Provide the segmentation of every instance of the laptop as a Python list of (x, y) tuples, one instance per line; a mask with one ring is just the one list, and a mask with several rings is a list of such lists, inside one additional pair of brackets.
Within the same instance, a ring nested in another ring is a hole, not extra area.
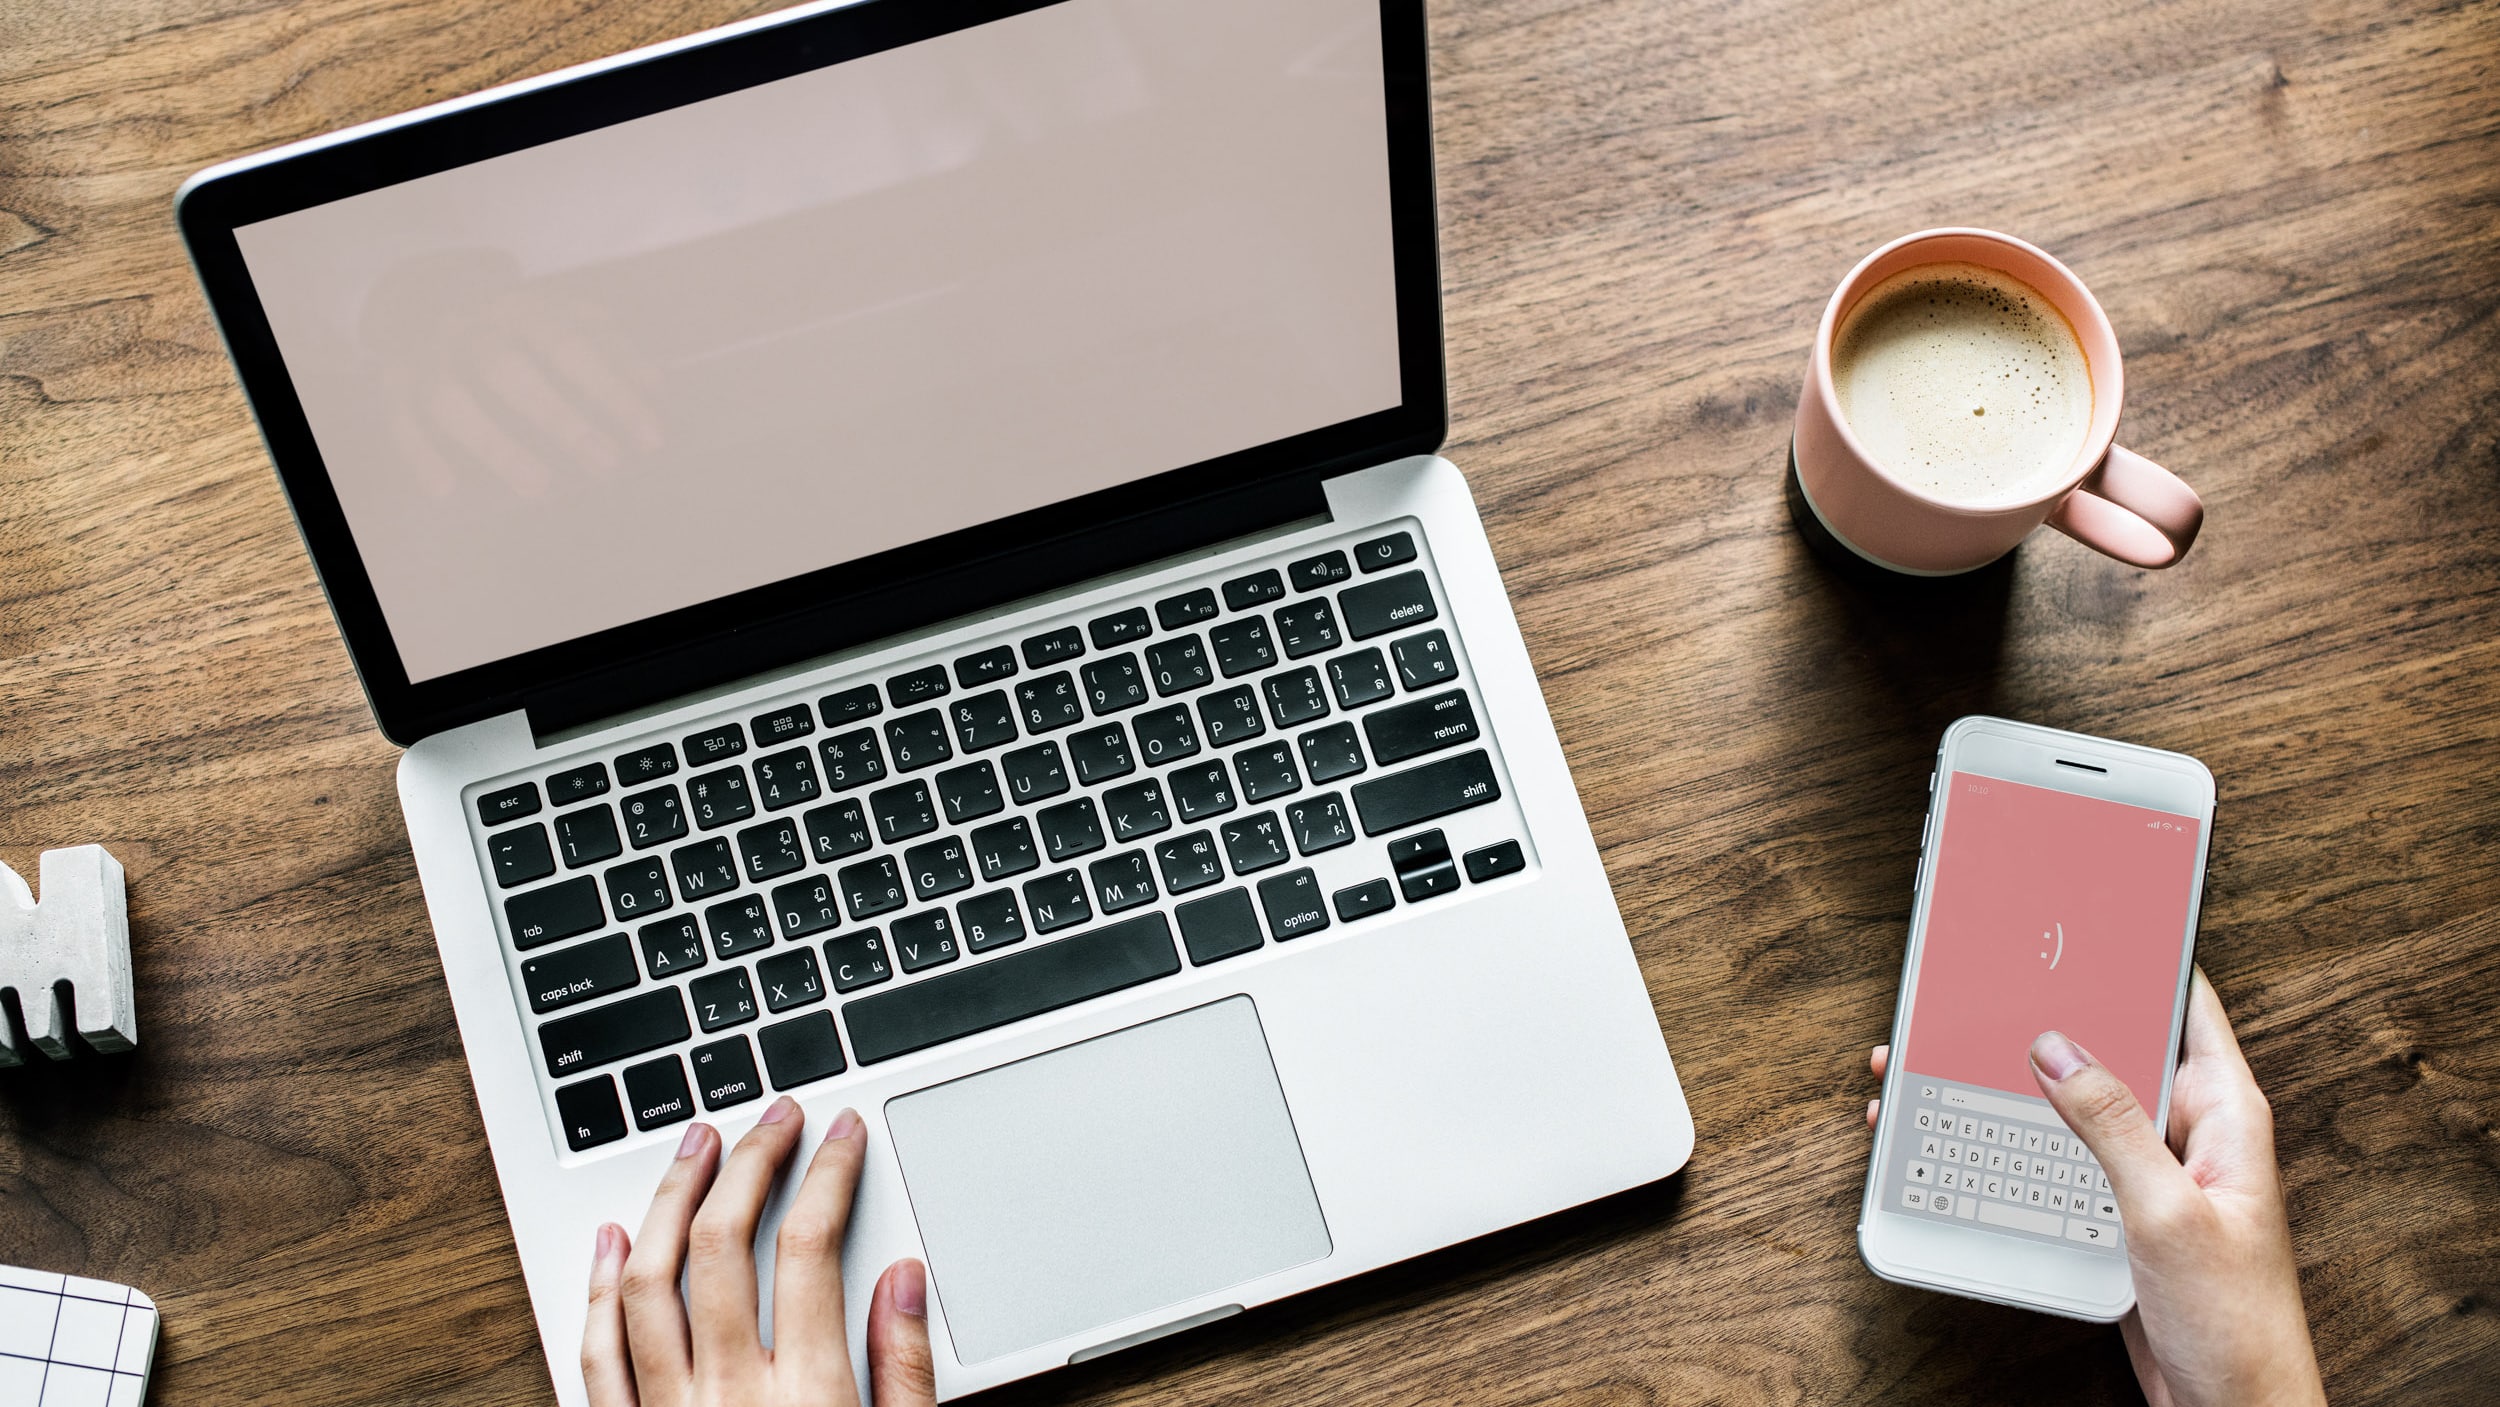
[(248, 157), (196, 175), (177, 198), (181, 229), (381, 729), (403, 749), (398, 788), (453, 1008), (558, 1399), (578, 1405), (581, 1308), (595, 1227), (637, 1221), (689, 1118), (738, 1136), (784, 1091), (817, 1126), (853, 1106), (871, 1137), (845, 1260), (855, 1353), (874, 1276), (899, 1256), (926, 1258), (938, 1385), (952, 1397), (1116, 1350), (1669, 1175), (1691, 1150), (1689, 1113), (1465, 480), (1437, 451), (1446, 429), (1422, 0), (869, 0), (782, 12)]

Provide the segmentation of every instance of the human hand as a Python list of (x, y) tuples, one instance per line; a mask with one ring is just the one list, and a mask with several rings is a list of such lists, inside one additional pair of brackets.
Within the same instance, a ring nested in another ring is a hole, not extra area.
[[(2146, 1399), (2154, 1407), (2241, 1407), (2245, 1404), (2324, 1404), (2325, 1396), (2304, 1314), (2274, 1151), (2270, 1109), (2238, 1047), (2218, 998), (2200, 969), (2193, 977), (2183, 1055), (2173, 1083), (2167, 1142), (2125, 1084), (2061, 1032), (2045, 1032), (2031, 1046), (2031, 1063), (2043, 1094), (2097, 1157), (2118, 1201), (2138, 1305), (2121, 1323), (2122, 1335)], [(1880, 1077), (1888, 1061), (1888, 1047), (1878, 1046), (1870, 1063)], [(1869, 1102), (1870, 1125), (1880, 1104)]]
[[(753, 1243), (765, 1200), (799, 1144), (805, 1116), (785, 1095), (723, 1160), (719, 1132), (702, 1123), (690, 1126), (635, 1239), (612, 1223), (597, 1232), (581, 1361), (592, 1407), (857, 1407), (861, 1402), (846, 1338), (840, 1252), (865, 1153), (866, 1135), (856, 1113), (845, 1108), (833, 1118), (777, 1234), (774, 1277), (775, 1345), (762, 1347)], [(875, 1288), (867, 1324), (871, 1383), (877, 1407), (934, 1407), (935, 1395), (925, 1308), (925, 1267), (906, 1259), (888, 1267)]]

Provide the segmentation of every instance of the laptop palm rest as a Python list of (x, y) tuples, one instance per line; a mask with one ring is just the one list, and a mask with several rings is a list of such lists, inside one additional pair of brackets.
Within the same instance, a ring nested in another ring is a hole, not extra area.
[(1333, 1248), (1252, 1000), (1237, 996), (894, 1099), (884, 1109), (956, 1355), (968, 1366), (1324, 1258)]

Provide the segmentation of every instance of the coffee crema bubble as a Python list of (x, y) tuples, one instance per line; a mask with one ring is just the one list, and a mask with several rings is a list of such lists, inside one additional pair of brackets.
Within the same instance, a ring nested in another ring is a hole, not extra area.
[(2047, 491), (2073, 468), (2090, 435), (2093, 401), (2088, 361), (2070, 324), (2044, 296), (2008, 274), (1974, 264), (1942, 263), (1909, 268), (1879, 283), (1854, 305), (1835, 340), (1831, 366), (1840, 412), (1864, 449), (1890, 475), (1937, 498), (1972, 505), (2019, 501)]

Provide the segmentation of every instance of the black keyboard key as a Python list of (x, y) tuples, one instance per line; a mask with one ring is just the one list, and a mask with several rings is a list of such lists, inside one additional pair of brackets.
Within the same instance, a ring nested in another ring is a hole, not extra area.
[(1313, 784), (1321, 784), (1365, 771), (1365, 762), (1351, 721), (1303, 732), (1297, 739), (1306, 773)]
[(688, 983), (688, 993), (701, 1029), (708, 1033), (753, 1020), (759, 1014), (750, 978), (745, 968), (735, 967), (723, 971), (699, 976)]
[(1468, 853), (1464, 858), (1464, 865), (1469, 881), (1479, 883), (1524, 870), (1525, 860), (1521, 844), (1515, 840), (1507, 840)]
[(640, 976), (626, 935), (617, 933), (532, 958), (522, 964), (523, 989), (535, 1015), (621, 992), (639, 984)]
[(814, 862), (825, 863), (865, 851), (872, 843), (868, 822), (859, 800), (851, 799), (809, 810), (803, 817)]
[(664, 785), (623, 797), (619, 803), (627, 838), (636, 850), (644, 849), (683, 837), (689, 828), (677, 788)]
[(1366, 715), (1364, 726), (1373, 757), (1385, 765), (1480, 739), (1480, 732), (1470, 699), (1463, 690), (1452, 690)]
[(1103, 808), (1114, 842), (1124, 842), (1158, 833), (1169, 828), (1171, 821), (1160, 784), (1151, 777), (1138, 782), (1106, 791), (1102, 798)]
[(935, 830), (938, 824), (935, 806), (925, 785), (917, 780), (871, 792), (868, 805), (883, 840), (890, 845)]
[(1191, 757), (1201, 750), (1188, 705), (1177, 704), (1143, 712), (1129, 720), (1137, 746), (1147, 766), (1158, 767)]
[(774, 1090), (784, 1091), (842, 1073), (846, 1069), (833, 1016), (830, 1011), (813, 1013), (759, 1029), (756, 1039)]
[(1167, 892), (1177, 895), (1220, 882), (1224, 876), (1221, 858), (1212, 834), (1201, 829), (1160, 843), (1154, 849)]
[(820, 874), (774, 888), (771, 894), (771, 905), (780, 934), (784, 939), (795, 939), (836, 927), (842, 920), (833, 882), (824, 875)]
[(1390, 843), (1387, 852), (1406, 902), (1412, 903), (1457, 890), (1460, 881), (1444, 833), (1435, 829), (1402, 837)]
[(1235, 874), (1246, 875), (1284, 863), (1290, 856), (1286, 838), (1274, 812), (1258, 812), (1224, 823), (1218, 830)]
[(1319, 885), (1312, 870), (1303, 868), (1258, 881), (1260, 902), (1270, 931), (1277, 940), (1284, 941), (1325, 929), (1329, 921)]
[(1022, 653), (1027, 666), (1035, 669), (1076, 659), (1084, 653), (1083, 636), (1076, 626), (1068, 627), (1026, 639), (1022, 644)]
[(755, 810), (744, 767), (732, 766), (692, 777), (685, 783), (689, 805), (698, 826), (707, 830), (751, 818)]
[(560, 1077), (577, 1070), (590, 1069), (683, 1041), (692, 1034), (683, 1001), (675, 987), (663, 987), (542, 1024), (537, 1032), (548, 1074)]
[(1138, 607), (1093, 620), (1087, 629), (1096, 649), (1108, 649), (1142, 639), (1151, 633), (1151, 627), (1145, 607)]
[(1177, 770), (1168, 776), (1168, 792), (1178, 811), (1179, 821), (1186, 823), (1223, 814), (1232, 810), (1238, 805), (1229, 771), (1220, 760)]
[(592, 877), (586, 875), (509, 898), (505, 903), (508, 925), (515, 948), (524, 951), (598, 928), (605, 918)]
[(890, 947), (904, 972), (910, 973), (953, 962), (959, 956), (957, 938), (950, 915), (943, 909), (935, 909), (894, 920), (890, 927)]
[(1058, 746), (1050, 742), (1042, 742), (1001, 755), (1000, 763), (1010, 798), (1020, 806), (1061, 794), (1069, 789), (1070, 783)]
[(1290, 728), (1326, 715), (1330, 711), (1326, 694), (1316, 669), (1307, 666), (1269, 678), (1262, 683), (1270, 715), (1278, 728)]
[(622, 850), (613, 812), (603, 804), (559, 815), (554, 820), (557, 846), (568, 869), (615, 858)]
[(830, 974), (836, 992), (847, 992), (886, 981), (892, 974), (885, 941), (879, 930), (873, 927), (825, 941), (823, 946), (826, 973)]
[(1264, 617), (1250, 617), (1229, 621), (1213, 628), (1209, 633), (1213, 656), (1224, 677), (1231, 678), (1264, 669), (1276, 663), (1276, 655)]
[(775, 811), (814, 800), (820, 794), (813, 759), (806, 747), (799, 747), (761, 757), (753, 763), (756, 794), (767, 811)]
[(869, 1065), (1179, 972), (1180, 964), (1165, 917), (1153, 911), (1088, 932), (1016, 952), (954, 972), (852, 1001), (842, 1009), (854, 1053), (861, 1065)]
[(693, 916), (678, 915), (644, 926), (636, 933), (645, 968), (655, 980), (704, 966), (706, 962), (702, 937)]
[(960, 929), (969, 951), (978, 954), (1021, 941), (1026, 933), (1013, 891), (1001, 889), (963, 900), (956, 906)]
[(682, 1063), (674, 1054), (659, 1059), (628, 1067), (622, 1072), (627, 1101), (638, 1130), (647, 1131), (692, 1118), (695, 1106)]
[(933, 664), (889, 678), (886, 682), (887, 697), (896, 709), (908, 708), (946, 695), (950, 691), (945, 666)]
[(1084, 665), (1080, 671), (1086, 696), (1096, 716), (1103, 716), (1141, 705), (1148, 700), (1147, 686), (1136, 654), (1125, 652)]
[(1256, 693), (1251, 685), (1241, 685), (1202, 696), (1196, 705), (1209, 746), (1222, 747), (1244, 742), (1262, 735), (1266, 729)]
[(904, 884), (892, 858), (882, 856), (846, 867), (837, 872), (838, 883), (851, 919), (856, 922), (900, 908), (906, 901)]
[(874, 717), (883, 711), (882, 698), (873, 684), (862, 684), (824, 697), (819, 701), (818, 710), (824, 727), (831, 729)]
[(1034, 931), (1040, 935), (1087, 922), (1093, 917), (1083, 880), (1075, 869), (1070, 869), (1026, 882), (1023, 888), (1027, 908), (1031, 912)]
[(1159, 601), (1156, 606), (1156, 617), (1165, 630), (1176, 630), (1192, 624), (1212, 619), (1219, 613), (1213, 589), (1202, 588), (1188, 593)]
[(695, 1080), (707, 1110), (715, 1111), (759, 1098), (763, 1091), (748, 1043), (743, 1036), (732, 1036), (725, 1040), (697, 1047), (689, 1054)]
[(774, 941), (774, 921), (763, 894), (749, 894), (711, 906), (704, 911), (704, 923), (715, 956), (724, 959), (771, 947)]
[(552, 775), (547, 782), (548, 805), (559, 807), (591, 799), (606, 794), (610, 786), (608, 773), (604, 763), (592, 762)]
[(1355, 563), (1366, 574), (1414, 560), (1417, 554), (1411, 532), (1400, 531), (1358, 543), (1353, 552)]
[(786, 818), (745, 829), (738, 833), (737, 841), (746, 879), (759, 882), (794, 872), (807, 864), (807, 851), (792, 820)]
[(1101, 821), (1091, 798), (1079, 797), (1074, 800), (1040, 810), (1033, 819), (1049, 859), (1057, 861), (1101, 849), (1105, 843)]
[(1328, 664), (1329, 676), (1340, 707), (1350, 710), (1390, 697), (1394, 690), (1387, 664), (1376, 647), (1332, 659)]
[(1425, 689), (1454, 678), (1458, 669), (1444, 631), (1436, 629), (1398, 640), (1392, 644), (1391, 650), (1404, 686), (1410, 692)]
[(1333, 897), (1333, 905), (1340, 922), (1350, 922), (1388, 910), (1394, 906), (1393, 890), (1387, 878), (1379, 878), (1338, 890)]
[(990, 762), (982, 759), (937, 774), (934, 780), (936, 793), (950, 825), (959, 825), (1003, 810), (1005, 802), (996, 771)]
[(904, 870), (917, 900), (927, 901), (969, 888), (973, 882), (972, 867), (963, 839), (950, 836), (906, 850), (903, 858)]
[(1074, 676), (1065, 670), (1019, 683), (1015, 688), (1018, 710), (1027, 732), (1036, 735), (1081, 722), (1085, 713)]
[(1345, 589), (1338, 598), (1348, 636), (1360, 641), (1394, 630), (1436, 619), (1439, 614), (1423, 572), (1410, 571)]
[(961, 699), (949, 705), (948, 713), (959, 750), (967, 755), (1011, 742), (1017, 736), (1013, 708), (1004, 689), (994, 689), (972, 697)]
[(808, 706), (802, 702), (756, 716), (749, 722), (758, 747), (795, 740), (812, 734), (815, 727), (813, 716)]
[(1037, 867), (1040, 862), (1037, 848), (1027, 821), (1021, 817), (1014, 818), (972, 830), (969, 839), (983, 879), (993, 882)]
[(739, 866), (727, 838), (716, 838), (676, 849), (670, 856), (680, 898), (692, 902), (736, 888), (740, 881)]
[(672, 906), (671, 891), (660, 860), (654, 858), (611, 867), (602, 873), (612, 911), (622, 921), (665, 911)]
[(1354, 785), (1350, 791), (1365, 834), (1376, 835), (1492, 802), (1501, 795), (1487, 752), (1479, 749)]
[(594, 1079), (563, 1087), (556, 1091), (559, 1118), (564, 1127), (568, 1145), (573, 1151), (581, 1151), (623, 1138), (627, 1132), (623, 1111), (612, 1079), (603, 1075)]
[(741, 755), (747, 748), (743, 729), (737, 723), (729, 723), (684, 738), (682, 744), (690, 766), (697, 766)]
[(835, 791), (845, 791), (882, 780), (887, 774), (875, 730), (864, 728), (822, 740), (818, 747), (825, 783)]
[(958, 658), (954, 663), (955, 678), (960, 687), (970, 689), (1011, 678), (1018, 672), (1015, 654), (1010, 646), (1001, 645)]
[(1127, 775), (1135, 770), (1136, 765), (1126, 732), (1117, 721), (1086, 727), (1068, 735), (1066, 742), (1067, 755), (1079, 782), (1089, 786)]
[(679, 768), (674, 746), (664, 742), (621, 755), (614, 760), (617, 785), (621, 787), (637, 785), (673, 775)]
[(1192, 965), (1204, 965), (1258, 949), (1265, 941), (1246, 888), (1235, 888), (1177, 905), (1173, 912)]
[(544, 878), (553, 873), (556, 867), (546, 828), (536, 823), (527, 826), (490, 834), (487, 841), (489, 859), (499, 887), (509, 888)]
[(1351, 577), (1352, 571), (1345, 554), (1339, 551), (1331, 551), (1315, 557), (1295, 562), (1288, 566), (1288, 575), (1295, 592), (1307, 592), (1344, 582)]
[(1093, 862), (1088, 867), (1100, 913), (1107, 915), (1152, 902), (1158, 897), (1146, 852), (1140, 848)]
[(1293, 835), (1298, 853), (1308, 856), (1351, 843), (1355, 838), (1354, 827), (1338, 794), (1329, 793), (1290, 804), (1285, 808), (1287, 824)]
[(539, 790), (535, 782), (524, 782), (513, 786), (479, 795), (476, 804), (481, 823), (492, 826), (536, 814), (542, 808)]
[(1300, 790), (1301, 782), (1293, 760), (1293, 750), (1289, 741), (1279, 741), (1245, 749), (1235, 755), (1233, 761), (1241, 786), (1241, 795), (1246, 803), (1255, 803)]
[(814, 1003), (825, 998), (825, 988), (818, 972), (814, 955), (804, 947), (761, 958), (754, 967), (756, 980), (761, 989), (766, 1010), (776, 1014)]
[(1212, 682), (1212, 672), (1202, 639), (1194, 634), (1158, 642), (1143, 651), (1148, 674), (1158, 694), (1167, 697), (1203, 687)]
[(1277, 636), (1287, 658), (1297, 659), (1336, 648), (1341, 642), (1334, 617), (1327, 599), (1319, 598), (1280, 608), (1275, 614)]
[(1223, 583), (1223, 593), (1226, 605), (1234, 611), (1247, 610), (1282, 598), (1286, 592), (1279, 572), (1269, 570)]
[(885, 738), (896, 770), (907, 773), (952, 760), (953, 752), (948, 740), (945, 722), (939, 709), (929, 709), (889, 720), (884, 726)]

